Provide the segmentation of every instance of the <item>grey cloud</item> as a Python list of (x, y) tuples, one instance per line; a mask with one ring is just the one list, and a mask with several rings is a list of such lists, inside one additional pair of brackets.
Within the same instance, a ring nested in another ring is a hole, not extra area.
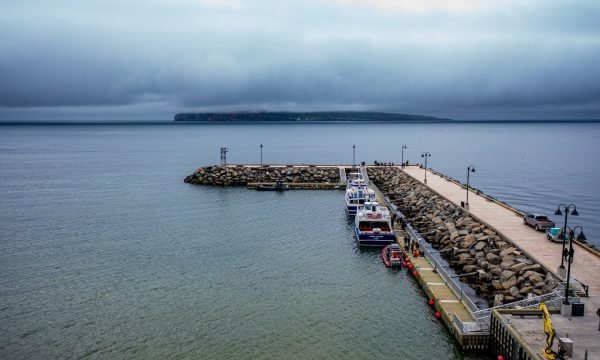
[(95, 107), (112, 117), (117, 111), (108, 111), (107, 107), (126, 108), (133, 112), (193, 109), (273, 108), (314, 109), (344, 108), (451, 114), (513, 112), (549, 112), (559, 110), (589, 117), (600, 117), (600, 74), (596, 70), (600, 57), (600, 25), (594, 20), (600, 13), (600, 5), (587, 0), (567, 7), (559, 1), (532, 1), (524, 5), (485, 7), (477, 11), (453, 14), (436, 11), (420, 14), (358, 9), (329, 2), (310, 1), (287, 4), (271, 1), (242, 3), (240, 8), (201, 6), (191, 1), (164, 2), (152, 1), (109, 2), (56, 1), (49, 9), (46, 2), (36, 1), (0, 5), (0, 48), (6, 56), (0, 57), (0, 106), (6, 114), (15, 114), (19, 109), (59, 107), (64, 111)]

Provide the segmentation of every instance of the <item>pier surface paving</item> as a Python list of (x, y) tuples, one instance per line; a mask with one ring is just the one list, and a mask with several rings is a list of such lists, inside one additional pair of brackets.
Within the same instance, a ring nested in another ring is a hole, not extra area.
[[(591, 297), (583, 299), (585, 304), (585, 315), (574, 317), (557, 314), (552, 314), (551, 319), (556, 335), (554, 342), (553, 350), (557, 351), (559, 338), (570, 338), (573, 342), (573, 355), (570, 359), (585, 359), (585, 351), (588, 350), (587, 359), (600, 359), (600, 339), (599, 318), (596, 314), (596, 309), (600, 308), (600, 296), (591, 296)], [(546, 337), (543, 320), (540, 316), (519, 316), (514, 314), (507, 310), (501, 313), (502, 319), (518, 334), (520, 339), (535, 353), (540, 354), (545, 347)]]
[[(544, 232), (539, 232), (528, 226), (523, 224), (522, 216), (509, 208), (471, 191), (469, 195), (469, 212), (489, 224), (523, 250), (531, 257), (556, 274), (558, 268), (561, 263), (562, 244), (548, 241)], [(574, 242), (574, 261), (571, 268), (571, 277), (589, 286), (589, 295), (600, 295), (600, 257), (578, 244)], [(466, 199), (466, 192), (465, 188), (440, 176), (427, 171), (427, 186), (457, 205)], [(404, 172), (423, 184), (425, 170), (415, 166), (405, 167)], [(571, 224), (576, 225), (572, 220)]]

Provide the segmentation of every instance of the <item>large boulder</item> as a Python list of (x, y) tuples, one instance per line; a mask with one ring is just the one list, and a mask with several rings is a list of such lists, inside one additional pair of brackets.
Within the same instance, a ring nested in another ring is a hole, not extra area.
[(492, 253), (488, 253), (486, 256), (486, 261), (490, 263), (495, 265), (500, 264), (501, 260), (502, 259), (498, 256)]

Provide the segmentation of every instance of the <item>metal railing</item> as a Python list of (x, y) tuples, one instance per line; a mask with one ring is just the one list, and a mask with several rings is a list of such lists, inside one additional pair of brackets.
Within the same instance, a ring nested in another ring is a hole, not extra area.
[(346, 175), (346, 171), (344, 167), (339, 167), (340, 179), (340, 183), (346, 185), (347, 183)]
[[(460, 283), (449, 272), (443, 265), (447, 263), (415, 229), (411, 225), (406, 217), (398, 209), (396, 205), (391, 202), (387, 196), (384, 196), (374, 184), (370, 183), (372, 187), (384, 201), (386, 205), (399, 219), (405, 223), (405, 230), (411, 238), (419, 244), (420, 250), (446, 284), (460, 300), (471, 314), (475, 320), (474, 322), (464, 322), (455, 314), (453, 314), (453, 320), (463, 333), (476, 332), (489, 332), (491, 317), (491, 313), (493, 309), (525, 309), (537, 307), (542, 301), (549, 307), (559, 307), (564, 298), (564, 284), (559, 284), (554, 292), (490, 308), (481, 309), (464, 291), (462, 287), (467, 285)], [(568, 297), (576, 303), (580, 301), (578, 297), (574, 295)]]
[[(366, 184), (370, 184), (370, 183), (368, 175), (367, 168), (364, 166), (360, 166), (360, 171)], [(371, 186), (377, 189), (376, 191), (379, 192), (378, 190), (374, 184), (371, 184)]]
[(455, 314), (457, 313), (453, 313), (453, 315), (452, 320), (463, 334), (469, 333), (480, 332), (485, 332), (489, 331), (489, 326), (489, 324), (487, 328), (488, 330), (484, 330), (482, 325), (479, 321), (471, 322), (464, 322)]
[(375, 190), (384, 201), (386, 205), (396, 216), (399, 219), (405, 223), (405, 230), (413, 241), (416, 241), (419, 245), (420, 250), (430, 263), (435, 271), (440, 275), (444, 282), (463, 303), (472, 314), (481, 310), (481, 307), (476, 305), (471, 298), (467, 295), (459, 282), (448, 271), (443, 265), (447, 263), (415, 229), (411, 225), (406, 217), (398, 210), (397, 206), (392, 203), (387, 196), (384, 196), (374, 184), (370, 183), (372, 188)]
[[(492, 310), (497, 309), (526, 309), (537, 308), (542, 301), (550, 308), (559, 308), (564, 298), (564, 290), (560, 289), (554, 290), (554, 292), (510, 303), (479, 311), (474, 314), (477, 321), (481, 326), (482, 331), (489, 331)], [(578, 302), (579, 298), (573, 297), (574, 302)]]
[(463, 303), (472, 314), (481, 310), (480, 306), (476, 305), (473, 301), (465, 292), (462, 285), (444, 266), (447, 262), (435, 251), (434, 251), (430, 244), (426, 242), (420, 234), (408, 223), (407, 223), (405, 227), (406, 232), (410, 235), (411, 239), (419, 244), (419, 249), (431, 264), (436, 272), (440, 275), (444, 282)]

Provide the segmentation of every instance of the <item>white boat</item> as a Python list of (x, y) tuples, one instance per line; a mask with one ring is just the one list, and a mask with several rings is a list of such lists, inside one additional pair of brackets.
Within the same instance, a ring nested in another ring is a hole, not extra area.
[(349, 215), (355, 215), (358, 209), (367, 201), (375, 201), (375, 193), (373, 190), (368, 188), (367, 184), (363, 177), (362, 173), (358, 172), (348, 173), (348, 178), (345, 195), (346, 209)]
[(351, 188), (346, 190), (345, 198), (346, 202), (346, 209), (349, 215), (355, 215), (360, 207), (361, 207), (367, 202), (375, 200), (375, 191), (365, 186), (363, 187)]
[(387, 208), (373, 201), (368, 201), (357, 211), (355, 219), (355, 234), (357, 241), (360, 246), (383, 246), (391, 244), (397, 240), (393, 230), (391, 222), (391, 215)]

